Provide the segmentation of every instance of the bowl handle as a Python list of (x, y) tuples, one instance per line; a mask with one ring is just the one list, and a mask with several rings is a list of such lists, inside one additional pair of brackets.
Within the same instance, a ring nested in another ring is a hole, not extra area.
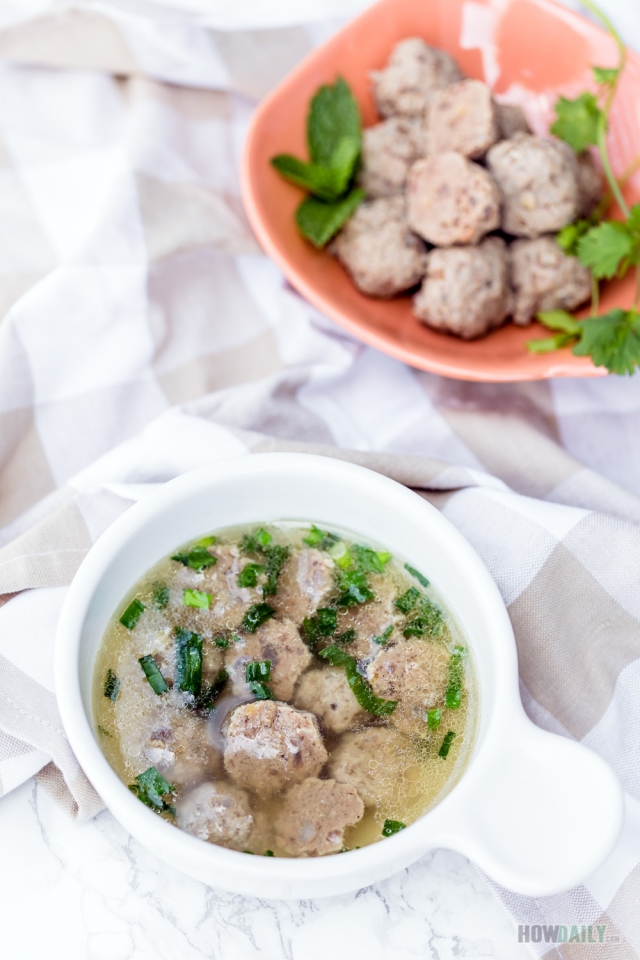
[(496, 882), (514, 892), (531, 896), (552, 895), (569, 889), (589, 877), (611, 852), (622, 829), (624, 801), (620, 784), (608, 764), (593, 752), (575, 741), (545, 731), (534, 725), (523, 712), (513, 717), (513, 723), (502, 743), (497, 737), (490, 758), (469, 769), (470, 782), (455, 796), (446, 816), (449, 837), (442, 844), (463, 852)]

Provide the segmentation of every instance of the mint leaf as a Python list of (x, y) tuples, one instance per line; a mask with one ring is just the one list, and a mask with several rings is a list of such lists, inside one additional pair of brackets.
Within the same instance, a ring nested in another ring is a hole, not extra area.
[(583, 265), (590, 268), (596, 279), (605, 278), (609, 279), (615, 275), (625, 258), (630, 257), (634, 250), (634, 238), (630, 233), (626, 224), (615, 221), (606, 221), (593, 228), (578, 241), (578, 258)]
[(307, 133), (310, 155), (313, 162), (328, 167), (333, 166), (332, 160), (342, 138), (353, 138), (357, 143), (359, 152), (361, 140), (361, 121), (358, 105), (353, 96), (349, 87), (342, 77), (338, 77), (334, 85), (322, 85), (311, 100), (307, 126)]
[(601, 111), (594, 93), (586, 92), (573, 101), (562, 97), (555, 103), (556, 120), (550, 129), (551, 133), (568, 143), (576, 153), (582, 153), (588, 146), (597, 144), (598, 123)]
[(271, 158), (271, 164), (287, 180), (307, 190), (319, 198), (330, 201), (337, 199), (344, 192), (354, 168), (350, 169), (346, 184), (342, 186), (342, 171), (338, 174), (333, 169), (312, 163), (306, 163), (290, 155), (283, 154)]
[(611, 84), (616, 81), (620, 73), (619, 68), (605, 68), (594, 66), (592, 68), (593, 76), (597, 83), (602, 84)]
[(359, 189), (354, 189), (341, 200), (329, 203), (313, 197), (306, 198), (297, 209), (295, 217), (300, 232), (318, 248), (324, 247), (335, 234), (340, 230), (355, 211), (364, 198), (364, 192)]
[(640, 362), (640, 318), (635, 310), (625, 311), (619, 308), (615, 308), (607, 314), (587, 319), (581, 323), (582, 339), (572, 350), (576, 356), (590, 356), (596, 366), (605, 366), (611, 373), (632, 375)]
[(348, 188), (356, 168), (360, 155), (361, 146), (358, 137), (346, 136), (341, 138), (331, 156), (330, 167), (336, 199), (344, 194)]

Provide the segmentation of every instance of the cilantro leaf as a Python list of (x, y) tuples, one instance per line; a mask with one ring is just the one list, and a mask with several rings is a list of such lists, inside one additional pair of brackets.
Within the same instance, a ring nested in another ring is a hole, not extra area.
[(581, 327), (581, 323), (572, 315), (566, 311), (562, 310), (551, 310), (537, 313), (537, 319), (549, 329), (561, 331), (566, 334), (575, 335), (580, 335)]
[(626, 311), (616, 307), (605, 315), (589, 318), (581, 323), (582, 338), (574, 348), (574, 354), (578, 356), (590, 356), (596, 366), (605, 366), (611, 373), (632, 375), (640, 362), (640, 318), (636, 310)]
[(579, 242), (582, 237), (589, 232), (594, 224), (587, 220), (579, 220), (574, 223), (568, 224), (560, 230), (556, 237), (556, 242), (566, 255), (577, 255)]
[(631, 256), (634, 250), (634, 239), (626, 224), (615, 221), (606, 221), (593, 228), (578, 241), (578, 258), (583, 265), (591, 269), (594, 276), (599, 279), (604, 278), (609, 279), (615, 275), (625, 259)]
[(527, 341), (526, 347), (530, 352), (543, 354), (557, 350), (570, 345), (579, 338), (579, 334), (575, 335), (569, 334), (558, 334), (549, 338), (543, 338)]
[(551, 133), (568, 143), (576, 153), (582, 153), (588, 146), (597, 144), (598, 124), (601, 112), (594, 94), (586, 91), (573, 101), (562, 97), (555, 103), (556, 120), (550, 129)]
[(364, 198), (364, 192), (359, 189), (354, 189), (341, 200), (329, 203), (313, 197), (307, 197), (298, 207), (295, 217), (298, 227), (302, 234), (318, 248), (324, 247), (329, 241), (342, 227), (355, 211)]
[(619, 68), (606, 68), (595, 66), (592, 67), (593, 76), (597, 83), (602, 84), (612, 84), (617, 80), (620, 73)]
[(361, 121), (358, 105), (343, 77), (338, 77), (334, 85), (321, 85), (311, 101), (307, 125), (307, 136), (310, 155), (313, 162), (328, 167), (334, 166), (333, 160), (342, 138), (349, 138), (355, 140), (359, 154), (361, 139)]

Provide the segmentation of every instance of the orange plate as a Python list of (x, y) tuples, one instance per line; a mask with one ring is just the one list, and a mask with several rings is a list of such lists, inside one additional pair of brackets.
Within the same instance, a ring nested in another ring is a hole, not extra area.
[[(524, 329), (508, 324), (478, 341), (466, 342), (431, 330), (412, 317), (409, 296), (384, 302), (361, 295), (337, 261), (301, 238), (294, 224), (294, 212), (303, 194), (278, 176), (267, 161), (275, 154), (286, 152), (306, 157), (306, 117), (310, 99), (320, 84), (334, 81), (339, 73), (348, 81), (360, 105), (365, 126), (378, 120), (369, 85), (369, 72), (384, 65), (395, 42), (415, 34), (454, 55), (467, 75), (487, 80), (501, 100), (522, 103), (537, 133), (547, 130), (557, 95), (574, 96), (592, 84), (590, 65), (612, 66), (617, 62), (615, 44), (605, 32), (550, 0), (382, 0), (341, 30), (329, 42), (309, 55), (260, 105), (250, 126), (242, 167), (242, 190), (247, 213), (260, 242), (293, 285), (315, 306), (361, 340), (413, 366), (453, 378), (478, 381), (522, 381), (560, 376), (589, 377), (606, 375), (606, 371), (566, 349), (539, 356), (526, 351), (526, 341), (546, 334), (538, 323)], [(631, 52), (612, 115), (610, 147), (615, 172), (619, 175), (640, 151), (637, 105), (640, 101), (640, 57)], [(601, 309), (632, 305), (633, 285), (631, 278), (606, 285)], [(640, 178), (626, 187), (629, 201), (640, 199)]]

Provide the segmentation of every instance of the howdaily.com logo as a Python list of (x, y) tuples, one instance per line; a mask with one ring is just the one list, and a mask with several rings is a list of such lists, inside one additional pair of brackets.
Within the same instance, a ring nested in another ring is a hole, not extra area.
[(523, 943), (576, 943), (595, 944), (605, 942), (606, 925), (556, 925), (518, 925), (518, 942)]

